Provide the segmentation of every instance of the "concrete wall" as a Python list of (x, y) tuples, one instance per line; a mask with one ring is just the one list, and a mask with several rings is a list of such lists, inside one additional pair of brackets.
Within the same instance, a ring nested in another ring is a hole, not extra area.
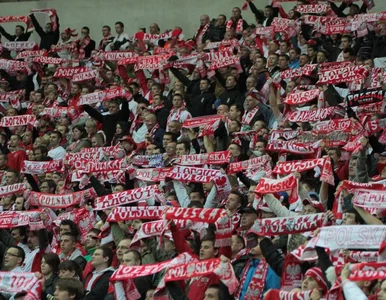
[[(150, 23), (155, 22), (159, 24), (161, 31), (172, 28), (177, 25), (182, 27), (186, 37), (191, 37), (194, 33), (199, 24), (199, 16), (204, 13), (208, 14), (212, 19), (221, 13), (229, 17), (234, 6), (242, 5), (243, 0), (149, 0), (52, 0), (48, 1), (34, 1), (22, 2), (0, 3), (0, 16), (15, 15), (25, 15), (33, 8), (55, 8), (58, 12), (62, 29), (66, 27), (76, 28), (79, 33), (82, 26), (90, 26), (92, 38), (99, 42), (101, 35), (101, 27), (104, 25), (109, 25), (113, 28), (115, 22), (119, 20), (123, 22), (129, 35), (135, 33), (139, 27), (149, 27)], [(381, 11), (386, 10), (386, 1), (382, 0), (375, 0), (376, 4), (374, 11)], [(248, 22), (254, 22), (253, 14), (248, 10), (243, 12), (244, 19)], [(254, 2), (259, 8), (263, 8), (267, 4), (267, 0), (255, 0)], [(13, 32), (15, 23), (10, 23), (3, 26), (8, 32)], [(296, 2), (291, 3), (284, 3), (285, 10), (292, 7)], [(42, 22), (50, 21), (41, 17), (37, 18)], [(38, 37), (34, 34), (33, 39), (39, 41)]]

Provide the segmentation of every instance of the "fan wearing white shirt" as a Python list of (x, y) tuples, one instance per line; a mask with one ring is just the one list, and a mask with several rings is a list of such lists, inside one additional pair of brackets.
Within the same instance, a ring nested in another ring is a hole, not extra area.
[(13, 246), (9, 248), (8, 248), (5, 254), (4, 262), (4, 266), (7, 271), (18, 272), (22, 272), (22, 265), (24, 261), (25, 257), (25, 253), (23, 249), (21, 247), (17, 246)]
[(114, 39), (111, 43), (106, 46), (106, 51), (119, 50), (126, 50), (129, 46), (129, 41), (130, 39), (127, 33), (124, 32), (124, 24), (121, 22), (116, 22), (115, 24), (115, 28), (117, 36)]
[(62, 135), (60, 132), (56, 131), (55, 131), (51, 133), (50, 138), (50, 145), (51, 149), (48, 153), (48, 156), (52, 158), (54, 160), (61, 160), (65, 157), (66, 153), (66, 151), (61, 145), (60, 147), (60, 142), (62, 139)]

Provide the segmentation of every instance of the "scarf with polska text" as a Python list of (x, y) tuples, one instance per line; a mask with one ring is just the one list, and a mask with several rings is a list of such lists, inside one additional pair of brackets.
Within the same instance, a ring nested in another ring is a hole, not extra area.
[(386, 209), (386, 192), (384, 189), (379, 191), (368, 189), (357, 189), (354, 191), (354, 195), (352, 200), (354, 205), (364, 208), (366, 210)]
[(352, 281), (370, 281), (378, 279), (382, 280), (386, 278), (386, 262), (379, 262), (377, 263), (365, 263), (355, 264), (352, 269), (348, 279)]
[(95, 153), (100, 151), (108, 157), (114, 157), (116, 160), (125, 156), (125, 152), (120, 146), (120, 144), (118, 144), (114, 146), (101, 147), (91, 148), (84, 148), (79, 152), (82, 153)]
[(81, 73), (88, 72), (88, 69), (85, 67), (68, 67), (66, 68), (60, 67), (58, 68), (57, 68), (53, 76), (55, 78), (63, 78), (72, 79), (75, 74)]
[[(111, 184), (123, 183), (124, 185), (125, 181), (125, 175), (126, 171), (124, 170), (109, 170), (105, 171), (100, 171), (92, 174), (100, 181), (103, 182), (107, 182)], [(83, 188), (88, 185), (90, 184), (89, 178), (87, 174), (86, 174), (82, 172), (76, 171), (71, 174), (69, 179), (73, 182), (79, 182), (79, 188)]]
[(266, 148), (266, 151), (278, 152), (282, 153), (283, 152), (287, 152), (295, 154), (314, 154), (317, 150), (319, 147), (319, 142), (313, 143), (300, 143), (296, 141), (288, 141), (272, 140), (274, 141), (269, 141)]
[(70, 153), (66, 153), (64, 160), (64, 164), (65, 164), (71, 167), (75, 165), (77, 161), (86, 160), (100, 161), (104, 159), (104, 155), (101, 150), (96, 152), (84, 152)]
[(350, 67), (346, 67), (329, 71), (322, 72), (319, 77), (319, 81), (315, 84), (335, 84), (343, 82), (349, 83), (350, 82), (356, 82), (356, 81), (365, 79), (368, 76), (369, 72), (365, 67), (361, 66), (348, 66)]
[(279, 192), (291, 190), (289, 198), (289, 203), (292, 204), (296, 202), (299, 198), (298, 191), (298, 181), (294, 174), (289, 175), (282, 178), (278, 179), (261, 178), (258, 185), (256, 186), (255, 193), (258, 194), (277, 193)]
[(299, 122), (315, 122), (324, 120), (329, 117), (330, 117), (335, 114), (339, 114), (343, 109), (339, 107), (326, 107), (328, 108), (314, 109), (315, 110), (301, 111), (302, 110), (288, 112), (284, 117), (286, 121), (294, 122), (298, 123)]
[(66, 208), (72, 206), (78, 205), (82, 206), (85, 205), (86, 199), (95, 198), (97, 195), (93, 187), (89, 189), (67, 194), (58, 195), (56, 194), (50, 194), (31, 191), (29, 197), (30, 204), (34, 206), (45, 207), (57, 209), (62, 208)]
[(228, 167), (228, 173), (231, 174), (237, 173), (246, 170), (264, 170), (266, 173), (266, 177), (270, 177), (272, 172), (271, 165), (271, 157), (268, 155), (264, 155), (262, 156), (250, 159), (246, 161), (245, 161), (230, 163)]
[(126, 160), (124, 158), (122, 159), (113, 160), (111, 161), (101, 162), (93, 160), (89, 160), (81, 159), (78, 161), (74, 161), (74, 166), (77, 170), (78, 172), (83, 173), (91, 173), (116, 170), (121, 170), (126, 168), (127, 166)]
[(306, 171), (313, 169), (316, 167), (321, 167), (321, 174), (320, 179), (330, 184), (330, 185), (334, 185), (333, 171), (332, 170), (331, 159), (328, 157), (325, 158), (312, 159), (282, 162), (278, 162), (274, 168), (273, 173), (281, 175), (285, 175), (291, 173), (295, 171), (300, 173)]
[(42, 280), (38, 279), (34, 273), (24, 272), (14, 272), (0, 272), (0, 278), (2, 279), (0, 287), (0, 292), (10, 294), (15, 294), (21, 292), (27, 292), (27, 295), (23, 297), (26, 300), (40, 300), (43, 286)]
[(61, 221), (64, 220), (71, 220), (78, 224), (79, 229), (82, 237), (86, 237), (87, 233), (93, 228), (93, 224), (95, 224), (95, 217), (93, 213), (86, 209), (87, 208), (81, 207), (83, 208), (76, 209), (70, 212), (67, 212), (60, 215), (58, 217), (54, 222), (55, 226), (60, 226)]
[(4, 23), (15, 22), (25, 23), (27, 25), (26, 32), (30, 32), (33, 31), (34, 27), (32, 23), (32, 21), (29, 16), (2, 16), (4, 17), (0, 17), (0, 23)]
[[(30, 50), (34, 50), (38, 49), (38, 47), (35, 42), (21, 41), (9, 41), (11, 42), (6, 42), (2, 44), (2, 47), (7, 49), (11, 51), (17, 51)], [(19, 55), (19, 53), (16, 58), (16, 60)]]
[(169, 224), (164, 221), (166, 220), (156, 220), (158, 221), (153, 221), (142, 223), (140, 228), (135, 234), (131, 242), (131, 245), (133, 245), (139, 241), (146, 238), (153, 237), (161, 236), (167, 234), (171, 236), (170, 228)]
[[(169, 267), (160, 283), (155, 290), (155, 294), (161, 291), (161, 290), (165, 288), (167, 282), (174, 281), (186, 280), (192, 278), (205, 276), (213, 274), (217, 275), (223, 284), (227, 286), (230, 294), (232, 294), (238, 289), (239, 283), (236, 278), (233, 268), (230, 262), (223, 262), (218, 258), (212, 258), (212, 259), (190, 262), (182, 264), (177, 264)], [(158, 298), (159, 299), (168, 299), (166, 298)], [(155, 295), (155, 299), (158, 297)]]
[(262, 236), (267, 236), (282, 235), (293, 234), (306, 232), (313, 231), (320, 227), (325, 223), (327, 218), (325, 213), (316, 213), (318, 214), (306, 215), (301, 215), (289, 217), (260, 219), (256, 220), (254, 224), (247, 234), (252, 233)]
[(311, 90), (305, 91), (293, 92), (288, 95), (287, 96), (284, 101), (285, 104), (292, 105), (298, 105), (310, 102), (321, 95), (321, 90), (317, 89), (313, 89)]
[(144, 220), (152, 220), (161, 219), (163, 215), (165, 208), (161, 206), (141, 206), (135, 207), (115, 207), (110, 213), (107, 218), (107, 222), (122, 222), (126, 221), (139, 219)]
[(29, 12), (33, 14), (38, 13), (42, 13), (48, 15), (49, 18), (52, 25), (52, 30), (55, 31), (56, 31), (58, 26), (57, 21), (57, 13), (55, 9), (33, 9)]
[(131, 203), (135, 203), (141, 200), (151, 199), (154, 198), (159, 201), (163, 202), (164, 199), (162, 199), (163, 195), (159, 190), (158, 185), (150, 185), (152, 186), (147, 186), (124, 191), (122, 192), (111, 194), (99, 197), (95, 199), (95, 210), (102, 210), (122, 205)]
[(133, 157), (132, 162), (133, 165), (140, 166), (144, 168), (158, 168), (163, 166), (163, 158), (162, 154), (156, 154), (154, 155), (137, 155)]
[(209, 165), (224, 164), (229, 162), (231, 155), (232, 154), (228, 151), (220, 151), (216, 152), (199, 154), (195, 154), (183, 155), (174, 160), (173, 163), (180, 165), (188, 166), (201, 165)]
[(314, 70), (316, 68), (317, 64), (308, 64), (303, 67), (294, 69), (290, 69), (283, 71), (280, 72), (280, 78), (283, 79), (290, 79), (303, 76), (310, 76)]
[(17, 183), (15, 184), (3, 186), (0, 186), (0, 197), (9, 196), (7, 195), (16, 194), (22, 192), (23, 192), (28, 189), (25, 183)]
[(16, 59), (24, 59), (34, 57), (47, 56), (47, 51), (45, 50), (26, 50), (28, 51), (24, 51), (17, 54)]
[(222, 117), (218, 115), (210, 115), (208, 116), (196, 117), (185, 120), (182, 127), (192, 129), (190, 128), (195, 128), (203, 126), (214, 123), (217, 121), (220, 121)]
[(21, 173), (34, 175), (37, 174), (42, 174), (56, 172), (61, 172), (62, 170), (63, 164), (61, 160), (44, 161), (32, 161), (24, 160), (23, 162), (23, 166), (21, 172)]
[(0, 229), (8, 229), (20, 226), (29, 226), (31, 230), (37, 230), (45, 228), (42, 220), (40, 216), (45, 211), (41, 210), (31, 210), (27, 211), (4, 211), (0, 212)]
[(137, 169), (131, 174), (132, 178), (135, 178), (139, 180), (151, 182), (160, 182), (165, 180), (166, 176), (166, 174), (172, 170), (172, 167), (168, 168), (149, 168), (143, 169), (141, 168)]
[(66, 60), (62, 58), (51, 57), (45, 56), (38, 56), (33, 58), (32, 57), (32, 62), (40, 64), (48, 64), (59, 65), (65, 62)]
[(36, 117), (33, 115), (21, 115), (17, 116), (5, 116), (1, 118), (0, 122), (0, 126), (3, 127), (12, 127), (30, 125), (34, 125), (36, 121)]
[(0, 59), (0, 69), (8, 71), (16, 72), (17, 71), (22, 70), (27, 68), (27, 64), (26, 62), (14, 60)]
[(311, 300), (311, 295), (313, 291), (314, 290), (302, 292), (294, 292), (286, 291), (275, 289), (270, 289), (266, 294), (264, 299), (267, 300)]

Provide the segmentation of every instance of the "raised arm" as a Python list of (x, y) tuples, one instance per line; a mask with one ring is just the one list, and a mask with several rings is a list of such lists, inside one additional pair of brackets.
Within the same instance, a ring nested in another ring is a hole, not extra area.
[(103, 115), (93, 108), (91, 106), (87, 105), (82, 105), (83, 109), (93, 118), (102, 123), (103, 123)]
[(46, 35), (45, 34), (45, 33), (43, 29), (42, 28), (34, 15), (35, 14), (30, 14), (30, 17), (33, 24), (37, 33), (38, 33), (41, 38)]
[(6, 38), (10, 41), (12, 41), (16, 38), (15, 37), (14, 35), (10, 35), (10, 34), (6, 32), (2, 26), (0, 26), (0, 33)]

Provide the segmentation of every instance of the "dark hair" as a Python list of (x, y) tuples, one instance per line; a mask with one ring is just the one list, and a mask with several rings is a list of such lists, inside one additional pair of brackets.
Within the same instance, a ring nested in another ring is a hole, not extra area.
[(73, 260), (66, 260), (68, 261), (61, 262), (58, 267), (59, 272), (60, 271), (62, 270), (66, 271), (70, 271), (70, 272), (74, 271), (76, 276), (78, 276), (78, 277), (81, 281), (83, 276), (82, 274), (82, 270), (78, 264)]
[(179, 145), (183, 144), (186, 151), (187, 149), (189, 152), (190, 148), (190, 145), (191, 147), (190, 142), (186, 141), (181, 141), (176, 144)]
[(188, 194), (195, 193), (199, 193), (199, 196), (204, 199), (205, 199), (205, 195), (203, 190), (193, 190)]
[(25, 253), (23, 249), (24, 248), (22, 248), (18, 246), (12, 246), (8, 248), (8, 249), (12, 248), (17, 249), (18, 253), (18, 257), (22, 259), (21, 264), (22, 265), (25, 259)]
[(137, 250), (131, 249), (129, 250), (127, 250), (129, 251), (124, 254), (132, 253), (135, 259), (140, 262), (140, 265), (142, 265), (142, 259), (141, 255)]
[(203, 204), (201, 202), (197, 201), (191, 201), (188, 205), (187, 207), (190, 208), (204, 208)]
[(57, 274), (59, 270), (60, 260), (58, 255), (53, 253), (46, 253), (42, 255), (45, 261), (51, 268), (54, 274)]
[(365, 222), (363, 218), (361, 216), (357, 211), (356, 209), (352, 208), (349, 209), (344, 212), (347, 213), (354, 214), (355, 216), (355, 222), (361, 224), (365, 224)]
[(244, 198), (243, 194), (242, 194), (238, 191), (231, 191), (230, 194), (234, 194), (234, 195), (238, 196), (241, 206), (243, 206), (244, 202)]
[(85, 138), (88, 136), (87, 132), (84, 126), (84, 125), (77, 124), (79, 125), (75, 125), (72, 127), (72, 131), (74, 131), (74, 129), (78, 129), (82, 133), (80, 139)]
[(74, 300), (79, 300), (83, 299), (84, 290), (82, 284), (79, 280), (71, 278), (67, 278), (63, 279), (59, 279), (55, 284), (57, 289), (62, 291), (66, 291), (68, 292), (70, 296), (75, 296)]
[(177, 96), (181, 98), (183, 100), (184, 99), (183, 95), (179, 94), (180, 93), (175, 93), (173, 96), (173, 98)]
[(151, 87), (154, 87), (155, 86), (162, 91), (162, 85), (159, 83), (156, 82), (152, 84)]
[(171, 132), (166, 132), (165, 131), (164, 136), (166, 135), (171, 136), (172, 140), (172, 142), (176, 142), (178, 137), (176, 136), (177, 135)]
[(63, 138), (61, 133), (58, 131), (54, 131), (50, 133), (52, 134), (50, 135), (54, 134), (58, 136), (59, 141)]
[(111, 27), (107, 25), (105, 25), (101, 28), (106, 28), (110, 31), (111, 31)]
[(20, 241), (24, 244), (28, 243), (27, 242), (27, 238), (28, 240), (27, 233), (27, 229), (29, 229), (25, 226), (18, 226), (20, 227), (15, 227), (11, 229), (11, 232), (15, 230), (19, 230), (19, 235), (25, 238), (20, 239), (22, 240)]
[(130, 82), (132, 83), (128, 84), (130, 86), (131, 85), (138, 89), (140, 89), (140, 87), (138, 83), (136, 82)]
[(341, 40), (344, 38), (346, 38), (350, 41), (348, 42), (352, 42), (352, 36), (347, 34), (345, 34), (341, 36)]
[(290, 60), (289, 56), (286, 54), (283, 54), (279, 55), (279, 57), (284, 57), (288, 62)]
[(291, 48), (288, 50), (294, 50), (298, 56), (299, 55), (301, 54), (301, 50), (298, 48)]
[(343, 52), (344, 53), (349, 53), (349, 54), (351, 57), (355, 56), (355, 53), (353, 49), (351, 48), (346, 48), (348, 49), (344, 49)]
[(231, 104), (231, 108), (233, 105), (236, 109), (236, 111), (241, 113), (242, 116), (244, 113), (244, 109), (242, 105), (238, 104), (233, 104), (232, 106)]
[(17, 25), (14, 27), (19, 28), (22, 30), (23, 34), (24, 33), (25, 29), (24, 27), (20, 25)]
[(105, 246), (100, 246), (102, 247), (97, 247), (96, 250), (102, 250), (102, 256), (104, 257), (108, 257), (108, 263), (107, 261), (108, 266), (112, 266), (111, 265), (113, 258), (113, 251), (109, 248)]
[(69, 225), (70, 227), (70, 231), (73, 235), (78, 236), (79, 236), (80, 232), (79, 233), (79, 229), (76, 223), (71, 220), (67, 219), (66, 220), (62, 220), (59, 227), (62, 225)]
[[(39, 150), (39, 148), (43, 156), (47, 156), (48, 152), (48, 151), (47, 147), (43, 146), (39, 146), (35, 148), (34, 147), (33, 151)], [(60, 136), (61, 136), (60, 132), (56, 132), (60, 134)]]
[(81, 28), (83, 29), (81, 30), (85, 29), (83, 30), (87, 30), (88, 33), (90, 33), (90, 31), (89, 27), (85, 26)]
[(62, 236), (69, 236), (72, 241), (72, 242), (76, 243), (78, 239), (78, 236), (77, 236), (70, 232), (66, 232), (61, 235)]
[(124, 26), (123, 22), (119, 21), (114, 24), (116, 25), (120, 25), (118, 26), (124, 27)]
[(90, 233), (94, 233), (98, 235), (101, 233), (101, 230), (100, 230), (96, 228), (92, 228), (87, 232)]
[(56, 188), (56, 184), (54, 180), (43, 180), (41, 183), (41, 184), (45, 182), (47, 183), (48, 187), (50, 190), (54, 190), (54, 192)]

